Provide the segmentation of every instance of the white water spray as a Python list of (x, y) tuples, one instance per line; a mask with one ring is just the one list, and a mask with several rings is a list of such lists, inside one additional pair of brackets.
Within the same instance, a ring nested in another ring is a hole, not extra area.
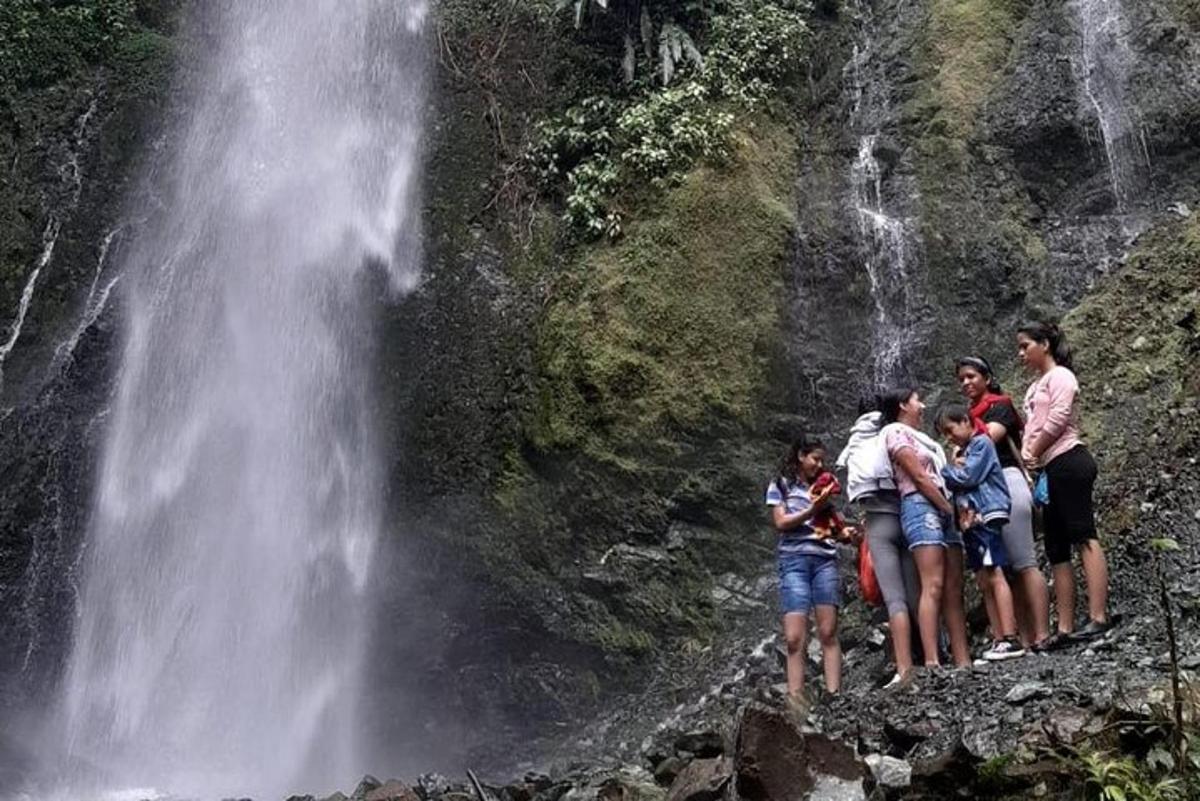
[[(385, 267), (395, 290), (411, 287), (418, 277), (415, 182), (423, 91), (420, 31), (425, 10), (421, 0), (220, 0), (199, 10), (216, 42), (206, 54), (177, 151), (169, 164), (165, 212), (121, 250), (120, 293), (125, 322), (122, 367), (111, 413), (88, 540), (78, 624), (58, 719), (77, 787), (86, 771), (93, 787), (157, 787), (177, 795), (282, 797), (293, 790), (317, 791), (351, 781), (356, 770), (356, 716), (366, 631), (365, 588), (380, 524), (381, 474), (370, 384), (372, 265)], [(117, 276), (101, 278), (101, 262), (84, 321), (106, 303)]]

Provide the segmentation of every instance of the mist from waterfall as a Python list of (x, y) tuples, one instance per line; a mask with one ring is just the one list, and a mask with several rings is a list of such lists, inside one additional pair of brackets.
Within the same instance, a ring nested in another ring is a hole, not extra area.
[(382, 483), (371, 383), (373, 313), (380, 291), (404, 291), (417, 281), (419, 237), (416, 196), (423, 91), (422, 0), (223, 0), (199, 7), (192, 26), (207, 42), (166, 173), (149, 179), (163, 186), (161, 208), (142, 210), (151, 220), (122, 250), (120, 269), (98, 286), (119, 296), (124, 330), (118, 389), (111, 406), (84, 560), (74, 644), (52, 728), (67, 752), (64, 780), (74, 787), (156, 787), (184, 797), (282, 797), (294, 790), (316, 791), (352, 781), (357, 770), (356, 719), (368, 618), (367, 583), (381, 525)]

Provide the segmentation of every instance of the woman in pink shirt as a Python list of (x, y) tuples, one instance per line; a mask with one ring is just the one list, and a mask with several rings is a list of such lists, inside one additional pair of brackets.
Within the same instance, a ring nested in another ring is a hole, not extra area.
[[(1044, 508), (1044, 540), (1047, 557), (1052, 566), (1058, 618), (1058, 631), (1045, 646), (1051, 648), (1100, 636), (1111, 628), (1107, 613), (1108, 579), (1107, 560), (1098, 538), (1093, 507), (1093, 489), (1097, 473), (1096, 463), (1080, 439), (1078, 401), (1079, 386), (1071, 367), (1071, 351), (1057, 325), (1036, 322), (1017, 329), (1018, 356), (1027, 369), (1039, 376), (1026, 393), (1024, 404), (1026, 419), (1021, 455), (1029, 470), (1042, 470), (1046, 475), (1049, 499)], [(1079, 551), (1087, 587), (1089, 623), (1075, 632), (1075, 584), (1071, 556), (1073, 546)]]

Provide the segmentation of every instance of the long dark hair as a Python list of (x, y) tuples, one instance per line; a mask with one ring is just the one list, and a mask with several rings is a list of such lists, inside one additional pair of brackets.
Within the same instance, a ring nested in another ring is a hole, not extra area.
[(1046, 345), (1056, 364), (1073, 371), (1073, 355), (1072, 350), (1066, 341), (1065, 335), (1057, 325), (1049, 322), (1036, 321), (1022, 325), (1016, 331), (1034, 341)]
[(882, 423), (886, 425), (897, 422), (901, 406), (917, 392), (917, 388), (910, 386), (899, 386), (882, 393), (879, 397), (879, 410), (882, 415)]
[(776, 479), (776, 485), (782, 494), (786, 497), (787, 491), (787, 484), (799, 478), (801, 458), (817, 450), (825, 449), (823, 443), (818, 439), (805, 434), (800, 434), (793, 441), (789, 447), (780, 466), (779, 473)]
[(958, 359), (956, 363), (955, 370), (956, 375), (961, 368), (967, 367), (976, 371), (987, 380), (987, 390), (998, 395), (1002, 392), (1002, 388), (999, 382), (995, 377), (990, 364), (987, 360), (980, 356), (963, 356)]

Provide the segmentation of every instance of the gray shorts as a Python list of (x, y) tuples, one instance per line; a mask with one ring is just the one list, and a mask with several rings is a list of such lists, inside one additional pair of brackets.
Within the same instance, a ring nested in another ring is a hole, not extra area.
[(1002, 529), (1003, 542), (1009, 558), (1009, 569), (1016, 572), (1039, 567), (1034, 544), (1031, 491), (1020, 469), (1015, 467), (1008, 467), (1003, 470), (1011, 497), (1011, 509), (1009, 521)]

